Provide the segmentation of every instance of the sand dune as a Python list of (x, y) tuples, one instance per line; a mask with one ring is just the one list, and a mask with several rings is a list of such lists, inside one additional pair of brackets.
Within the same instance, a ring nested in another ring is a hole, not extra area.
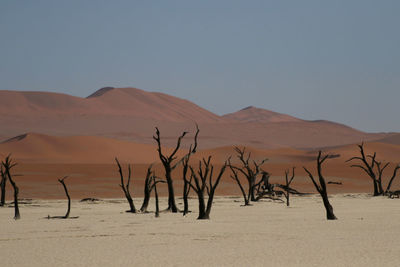
[[(8, 140), (0, 144), (0, 155), (4, 156), (11, 153), (14, 158), (21, 162), (59, 163), (69, 164), (70, 163), (113, 163), (115, 157), (118, 157), (125, 162), (133, 162), (138, 164), (145, 163), (151, 163), (159, 160), (157, 151), (155, 145), (138, 144), (132, 142), (92, 136), (57, 137), (33, 133), (28, 133)], [(168, 148), (164, 148), (166, 152), (172, 150)], [(179, 151), (178, 155), (184, 153)]]
[(144, 144), (154, 144), (152, 138), (155, 126), (161, 127), (165, 146), (174, 146), (177, 136), (183, 131), (189, 131), (193, 133), (195, 121), (200, 125), (202, 139), (201, 148), (211, 148), (234, 145), (243, 145), (257, 147), (261, 149), (292, 147), (297, 148), (312, 148), (350, 144), (358, 142), (375, 140), (390, 136), (386, 134), (373, 134), (365, 133), (344, 125), (326, 121), (305, 121), (286, 115), (251, 107), (241, 111), (223, 116), (219, 116), (208, 111), (189, 101), (160, 93), (147, 92), (136, 88), (117, 88), (108, 87), (99, 90), (87, 98), (76, 97), (58, 93), (34, 92), (0, 91), (0, 137), (9, 138), (28, 132), (35, 132), (44, 134), (61, 136), (78, 135), (88, 135), (108, 137), (131, 141)]
[(257, 122), (261, 123), (280, 122), (299, 122), (303, 120), (284, 114), (279, 113), (264, 109), (258, 108), (250, 106), (236, 112), (224, 115), (223, 118), (224, 118), (236, 121), (245, 122)]

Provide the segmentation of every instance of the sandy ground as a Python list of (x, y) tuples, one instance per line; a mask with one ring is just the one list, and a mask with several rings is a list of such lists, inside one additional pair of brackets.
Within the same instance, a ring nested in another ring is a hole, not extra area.
[[(343, 194), (330, 196), (335, 213), (339, 220), (330, 222), (325, 219), (325, 212), (320, 199), (317, 195), (293, 197), (291, 207), (287, 207), (283, 204), (266, 201), (261, 202), (249, 207), (240, 207), (241, 199), (234, 197), (216, 197), (210, 220), (204, 221), (197, 221), (197, 199), (191, 200), (191, 208), (195, 211), (184, 218), (181, 214), (162, 213), (159, 218), (155, 218), (153, 213), (145, 214), (130, 214), (123, 211), (129, 207), (122, 199), (100, 201), (96, 203), (84, 203), (73, 201), (71, 216), (79, 216), (79, 219), (57, 220), (47, 220), (47, 215), (64, 215), (66, 208), (66, 200), (34, 200), (30, 203), (21, 206), (21, 220), (13, 221), (13, 208), (9, 207), (0, 208), (0, 255), (3, 266), (124, 266), (128, 265), (135, 266), (387, 266), (397, 266), (400, 258), (400, 241), (397, 237), (400, 233), (400, 200), (381, 197), (371, 197), (365, 194)], [(166, 207), (166, 199), (162, 198), (161, 206)], [(140, 205), (141, 199), (136, 199), (136, 206)]]

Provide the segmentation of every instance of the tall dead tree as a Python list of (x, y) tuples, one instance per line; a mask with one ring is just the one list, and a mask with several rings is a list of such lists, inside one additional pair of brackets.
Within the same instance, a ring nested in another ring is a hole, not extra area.
[(15, 212), (14, 219), (16, 220), (20, 219), (20, 215), (18, 203), (18, 199), (19, 189), (16, 184), (12, 177), (11, 173), (11, 169), (18, 164), (12, 162), (11, 155), (12, 154), (9, 154), (2, 163), (2, 165), (4, 168), (4, 172), (11, 184), (13, 188), (14, 192), (14, 208)]
[(190, 155), (184, 159), (183, 162), (183, 179), (184, 183), (183, 190), (183, 199), (184, 205), (183, 216), (185, 216), (188, 212), (189, 214), (189, 206), (188, 199), (191, 187), (189, 187), (193, 177), (191, 174), (189, 180), (187, 179), (187, 175), (189, 167), (189, 163)]
[(197, 142), (199, 131), (198, 125), (196, 123), (196, 133), (194, 139), (194, 146), (191, 145), (187, 154), (182, 160), (183, 167), (182, 170), (182, 175), (184, 184), (183, 189), (183, 199), (184, 205), (183, 216), (190, 212), (189, 209), (189, 204), (188, 199), (190, 192), (191, 187), (190, 186), (193, 177), (191, 174), (189, 180), (187, 179), (187, 175), (189, 167), (189, 163), (191, 155), (195, 153), (196, 153), (197, 147)]
[(366, 155), (364, 151), (364, 145), (363, 143), (358, 146), (360, 152), (360, 156), (353, 157), (345, 162), (350, 162), (357, 161), (360, 163), (351, 165), (351, 167), (361, 168), (368, 176), (371, 180), (373, 184), (373, 196), (384, 195), (390, 191), (392, 183), (397, 176), (397, 172), (400, 167), (400, 165), (398, 165), (394, 168), (393, 172), (385, 191), (383, 188), (382, 178), (384, 170), (391, 164), (388, 163), (384, 164), (381, 162), (376, 160), (376, 152), (372, 155)]
[(164, 155), (162, 151), (161, 142), (160, 131), (156, 126), (156, 134), (152, 137), (157, 143), (158, 148), (157, 149), (159, 156), (164, 168), (165, 172), (165, 176), (168, 188), (168, 206), (167, 210), (175, 213), (179, 211), (176, 205), (175, 198), (173, 182), (172, 177), (172, 172), (178, 165), (182, 163), (185, 157), (190, 157), (190, 155), (196, 152), (197, 144), (197, 138), (199, 130), (197, 124), (196, 125), (197, 131), (195, 137), (195, 143), (192, 149), (190, 149), (189, 153), (179, 160), (177, 160), (176, 154), (181, 146), (181, 142), (184, 137), (187, 133), (186, 131), (181, 134), (178, 138), (176, 146), (172, 153), (168, 156)]
[(63, 218), (66, 219), (69, 217), (71, 206), (71, 200), (69, 195), (68, 190), (64, 181), (64, 180), (69, 177), (67, 176), (63, 177), (62, 179), (58, 179), (58, 181), (62, 184), (66, 195), (68, 200), (68, 206), (67, 211), (64, 217), (63, 215)]
[(116, 157), (115, 160), (118, 166), (118, 169), (120, 176), (121, 183), (120, 186), (121, 187), (128, 202), (130, 207), (130, 210), (128, 210), (125, 212), (136, 213), (136, 209), (132, 198), (131, 196), (129, 187), (131, 178), (131, 167), (129, 163), (128, 168), (128, 180), (126, 186), (124, 183), (124, 177), (121, 165)]
[(326, 155), (321, 158), (322, 153), (323, 152), (319, 151), (317, 159), (317, 170), (319, 181), (319, 185), (317, 182), (314, 178), (310, 171), (307, 168), (303, 167), (304, 169), (308, 174), (317, 191), (318, 191), (322, 198), (324, 206), (326, 210), (326, 215), (328, 220), (335, 220), (338, 218), (334, 215), (333, 210), (333, 208), (330, 203), (328, 198), (327, 189), (326, 185), (325, 180), (322, 174), (322, 165), (324, 161), (330, 157), (329, 155)]
[(4, 171), (3, 166), (4, 165), (0, 164), (0, 174), (1, 178), (0, 187), (1, 193), (0, 202), (0, 206), (4, 206), (5, 205), (5, 201), (6, 189), (7, 176)]
[[(207, 160), (204, 157), (203, 160), (199, 161), (199, 168), (197, 172), (190, 166), (191, 173), (194, 181), (190, 185), (197, 194), (199, 203), (199, 215), (197, 219), (209, 219), (214, 197), (215, 191), (218, 185), (227, 166), (227, 162), (224, 163), (219, 172), (214, 182), (213, 181), (213, 176), (214, 166), (210, 163), (211, 159), (210, 155)], [(208, 195), (207, 206), (205, 202), (204, 192), (206, 191)]]
[(157, 183), (154, 183), (155, 200), (155, 206), (156, 210), (155, 213), (155, 217), (159, 217), (159, 201), (157, 189)]
[(290, 178), (289, 177), (289, 170), (286, 170), (285, 173), (285, 190), (284, 194), (286, 199), (286, 203), (288, 207), (290, 204), (290, 185), (293, 180), (295, 177), (295, 167), (293, 167), (292, 170), (292, 174)]
[[(248, 192), (245, 198), (245, 205), (249, 205), (249, 201), (256, 201), (260, 199), (256, 197), (254, 192), (256, 187), (259, 183), (256, 183), (256, 179), (260, 173), (264, 172), (261, 167), (268, 159), (264, 159), (258, 162), (252, 159), (251, 158), (251, 152), (246, 154), (246, 148), (240, 149), (239, 147), (235, 147), (236, 154), (238, 159), (241, 164), (240, 168), (234, 165), (229, 162), (229, 166), (233, 174), (232, 178), (236, 181), (241, 189), (243, 195), (244, 188), (241, 185), (238, 175), (238, 173), (243, 174), (246, 179), (248, 183)], [(246, 200), (247, 197), (247, 201)]]

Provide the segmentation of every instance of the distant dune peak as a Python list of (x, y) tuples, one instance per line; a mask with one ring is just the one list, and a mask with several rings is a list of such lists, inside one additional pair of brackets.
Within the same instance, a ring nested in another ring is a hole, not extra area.
[(256, 109), (256, 107), (249, 105), (251, 106), (244, 107), (246, 108), (241, 109), (241, 111), (243, 111), (251, 109)]
[(275, 112), (265, 109), (259, 108), (252, 106), (248, 106), (236, 112), (224, 115), (223, 117), (225, 118), (242, 122), (257, 122), (261, 123), (280, 122), (297, 122), (303, 120), (288, 115)]
[(103, 87), (87, 97), (87, 98), (98, 97), (110, 91), (116, 89), (113, 87)]

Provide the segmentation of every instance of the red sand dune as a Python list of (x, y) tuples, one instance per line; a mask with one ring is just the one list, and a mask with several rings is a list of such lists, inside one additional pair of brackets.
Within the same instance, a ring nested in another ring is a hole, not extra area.
[(0, 91), (0, 122), (1, 127), (0, 136), (4, 139), (19, 135), (28, 132), (36, 132), (45, 134), (62, 136), (75, 135), (88, 135), (109, 137), (133, 141), (137, 143), (153, 144), (152, 136), (156, 125), (161, 128), (165, 145), (172, 146), (176, 143), (176, 137), (183, 131), (189, 131), (193, 133), (195, 121), (199, 124), (202, 138), (201, 148), (208, 148), (235, 145), (246, 145), (266, 149), (287, 147), (302, 148), (313, 148), (342, 145), (385, 138), (389, 134), (373, 134), (365, 133), (343, 125), (326, 121), (307, 121), (266, 110), (252, 107), (224, 116), (218, 116), (186, 100), (160, 93), (147, 92), (136, 88), (103, 88), (86, 98), (76, 97), (58, 93), (32, 92)]
[[(91, 164), (95, 163), (112, 164), (116, 156), (123, 162), (131, 162), (137, 164), (150, 163), (158, 161), (158, 153), (155, 145), (139, 144), (131, 142), (101, 137), (89, 136), (58, 137), (32, 133), (28, 133), (8, 140), (0, 144), (0, 155), (4, 156), (11, 153), (14, 158), (21, 162), (30, 163), (36, 162), (45, 163), (61, 163), (65, 164), (78, 163)], [(168, 153), (172, 150), (168, 148), (162, 148)], [(184, 154), (179, 151), (178, 155)]]
[(261, 123), (280, 122), (299, 122), (303, 120), (288, 115), (274, 112), (269, 110), (258, 108), (250, 106), (239, 111), (232, 113), (224, 115), (223, 118), (224, 118), (236, 121), (245, 122), (257, 122)]
[[(71, 193), (74, 198), (95, 197), (122, 197), (119, 185), (119, 176), (113, 157), (118, 156), (124, 167), (130, 162), (133, 166), (133, 191), (136, 196), (142, 196), (146, 169), (150, 163), (155, 162), (154, 168), (157, 175), (162, 177), (164, 172), (160, 164), (155, 146), (99, 137), (87, 136), (57, 137), (31, 133), (19, 136), (0, 144), (0, 156), (4, 156), (11, 152), (13, 157), (18, 164), (14, 173), (23, 175), (16, 178), (21, 188), (21, 197), (28, 198), (63, 198), (63, 192), (56, 179), (66, 175), (70, 176)], [(302, 167), (305, 166), (315, 173), (316, 169), (315, 158), (318, 151), (304, 151), (288, 148), (266, 150), (247, 147), (246, 151), (251, 152), (252, 158), (258, 160), (269, 158), (262, 168), (271, 173), (273, 182), (283, 182), (284, 171), (295, 166), (297, 177), (293, 185), (301, 191), (314, 192), (312, 185)], [(344, 162), (349, 158), (359, 154), (356, 145), (351, 145), (326, 149), (325, 153), (340, 154), (339, 158), (328, 160), (324, 166), (324, 174), (328, 181), (336, 181), (343, 182), (342, 186), (329, 186), (329, 193), (352, 192), (370, 192), (371, 188), (370, 180), (360, 169), (350, 168), (351, 164)], [(400, 161), (400, 146), (381, 143), (365, 143), (366, 153), (377, 151), (378, 160), (396, 163)], [(212, 162), (218, 167), (231, 155), (234, 163), (236, 163), (233, 147), (221, 147), (213, 149), (200, 150), (192, 157), (191, 164), (196, 166), (199, 159), (212, 155)], [(231, 195), (240, 193), (234, 181), (229, 179), (229, 170), (224, 177), (217, 194)], [(182, 172), (180, 165), (173, 173), (176, 186), (177, 195), (181, 195), (182, 180), (181, 176)], [(392, 163), (384, 177), (385, 183), (393, 168)], [(161, 196), (167, 193), (165, 185), (160, 185)], [(395, 190), (400, 186), (399, 180), (394, 183)], [(186, 150), (182, 150), (178, 152), (179, 157), (185, 154)], [(170, 152), (171, 148), (163, 148), (166, 152)]]

